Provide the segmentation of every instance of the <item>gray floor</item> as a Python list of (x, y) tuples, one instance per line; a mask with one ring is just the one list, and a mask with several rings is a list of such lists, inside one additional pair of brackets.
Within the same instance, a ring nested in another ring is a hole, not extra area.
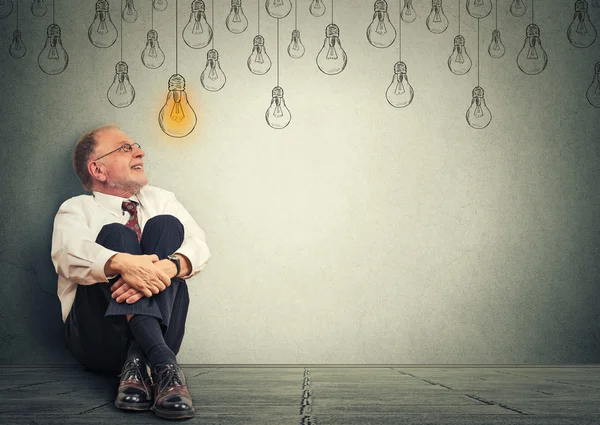
[[(553, 425), (557, 424), (600, 425), (600, 366), (512, 367), (497, 366), (475, 367), (341, 367), (321, 366), (293, 367), (199, 367), (185, 366), (184, 369), (197, 411), (197, 417), (184, 422), (192, 424), (279, 425), (429, 424), (434, 425), (535, 424)], [(113, 404), (118, 379), (88, 372), (78, 367), (32, 367), (0, 366), (0, 424), (112, 424), (139, 424), (170, 423), (154, 416), (152, 412), (131, 413), (119, 411)]]

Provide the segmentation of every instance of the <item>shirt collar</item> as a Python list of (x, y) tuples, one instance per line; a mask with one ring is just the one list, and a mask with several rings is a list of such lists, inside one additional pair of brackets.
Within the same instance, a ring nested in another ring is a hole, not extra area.
[(108, 210), (112, 214), (118, 217), (122, 216), (123, 213), (122, 208), (122, 202), (126, 200), (130, 200), (136, 202), (142, 206), (142, 204), (136, 194), (128, 198), (123, 198), (118, 196), (110, 195), (101, 192), (93, 191), (93, 196), (96, 204)]

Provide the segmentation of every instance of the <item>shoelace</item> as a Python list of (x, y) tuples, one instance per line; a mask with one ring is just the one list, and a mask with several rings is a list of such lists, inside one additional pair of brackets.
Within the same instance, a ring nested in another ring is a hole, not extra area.
[(149, 390), (146, 385), (146, 381), (143, 376), (142, 369), (144, 367), (146, 367), (146, 365), (142, 363), (140, 359), (136, 358), (131, 358), (133, 359), (128, 359), (123, 367), (122, 373), (118, 376), (122, 380), (123, 378), (130, 379), (135, 379), (139, 380), (142, 384), (145, 391), (149, 394)]
[(180, 376), (180, 369), (178, 366), (170, 365), (165, 366), (156, 368), (156, 372), (158, 376), (157, 382), (153, 385), (159, 386), (158, 393), (162, 393), (164, 389), (170, 386), (183, 386), (182, 380)]

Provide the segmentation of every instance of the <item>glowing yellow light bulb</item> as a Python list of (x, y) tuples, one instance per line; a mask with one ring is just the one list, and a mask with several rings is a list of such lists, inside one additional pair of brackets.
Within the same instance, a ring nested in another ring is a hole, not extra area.
[(185, 80), (180, 74), (173, 74), (169, 80), (169, 91), (165, 104), (158, 115), (159, 124), (163, 132), (172, 137), (184, 137), (190, 134), (196, 126), (197, 120), (195, 112), (189, 103), (185, 89)]

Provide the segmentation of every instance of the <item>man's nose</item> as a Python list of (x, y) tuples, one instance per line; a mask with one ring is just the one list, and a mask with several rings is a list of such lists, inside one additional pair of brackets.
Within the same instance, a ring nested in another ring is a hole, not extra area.
[(134, 147), (134, 157), (141, 157), (145, 156), (145, 154), (144, 150), (140, 147), (136, 147), (138, 146)]

